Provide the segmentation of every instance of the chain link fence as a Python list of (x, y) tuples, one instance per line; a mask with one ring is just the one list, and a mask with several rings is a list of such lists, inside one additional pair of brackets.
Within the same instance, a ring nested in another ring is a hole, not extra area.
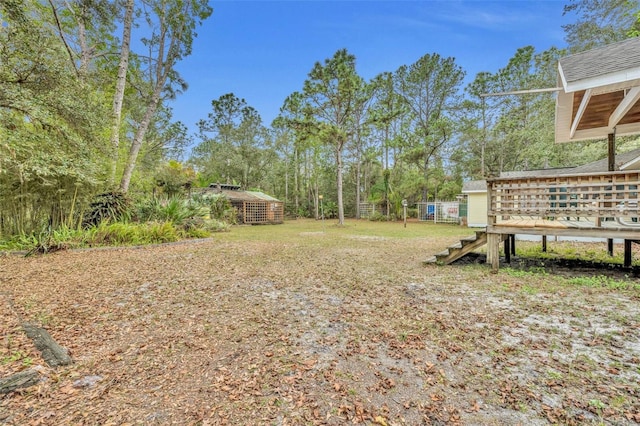
[(457, 224), (461, 223), (461, 218), (466, 216), (466, 203), (463, 203), (457, 200), (445, 201), (441, 201), (415, 203), (418, 210), (418, 219), (421, 221), (430, 221), (436, 223), (450, 223)]

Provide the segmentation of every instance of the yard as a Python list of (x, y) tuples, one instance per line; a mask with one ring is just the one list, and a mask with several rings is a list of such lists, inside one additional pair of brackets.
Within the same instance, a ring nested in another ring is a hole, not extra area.
[[(71, 251), (26, 258), (12, 255), (0, 256), (0, 378), (31, 367), (39, 369), (40, 384), (0, 397), (0, 422), (12, 425), (112, 425), (135, 424), (266, 425), (361, 424), (394, 425), (443, 424), (497, 425), (512, 424), (640, 424), (640, 284), (636, 280), (587, 275), (573, 279), (567, 275), (504, 268), (492, 275), (486, 265), (424, 266), (421, 261), (471, 232), (458, 226), (351, 221), (339, 228), (329, 221), (298, 220), (275, 226), (239, 227), (205, 240), (149, 247)], [(73, 365), (49, 369), (21, 329), (21, 321), (35, 322), (46, 328), (58, 343), (70, 350)]]

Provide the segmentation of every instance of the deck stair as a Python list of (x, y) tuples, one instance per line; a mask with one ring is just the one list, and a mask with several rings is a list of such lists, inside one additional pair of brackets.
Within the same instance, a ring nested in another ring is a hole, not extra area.
[(474, 235), (462, 239), (458, 242), (450, 246), (445, 250), (431, 257), (424, 262), (426, 264), (434, 263), (442, 265), (447, 265), (465, 256), (477, 248), (487, 244), (487, 236), (486, 231), (482, 230), (483, 231), (476, 231)]

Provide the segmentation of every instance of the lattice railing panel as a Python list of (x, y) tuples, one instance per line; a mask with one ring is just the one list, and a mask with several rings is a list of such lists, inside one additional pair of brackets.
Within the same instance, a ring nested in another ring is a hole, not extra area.
[(640, 172), (613, 172), (589, 175), (576, 175), (552, 177), (501, 178), (488, 180), (489, 199), (488, 204), (488, 213), (490, 217), (505, 216), (523, 216), (549, 218), (554, 217), (636, 217), (640, 215), (638, 209), (638, 188), (640, 184)]

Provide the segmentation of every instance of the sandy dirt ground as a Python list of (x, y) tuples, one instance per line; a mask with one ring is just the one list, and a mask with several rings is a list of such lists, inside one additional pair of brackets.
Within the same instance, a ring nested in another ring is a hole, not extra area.
[[(0, 256), (0, 378), (22, 370), (37, 369), (40, 379), (38, 385), (0, 396), (0, 425), (125, 425), (146, 424), (213, 425), (418, 425), (425, 424), (498, 425), (595, 424), (627, 425), (640, 424), (640, 288), (631, 281), (629, 287), (573, 285), (562, 275), (504, 269), (493, 275), (485, 265), (424, 266), (422, 261), (456, 239), (425, 236), (408, 238), (363, 235), (348, 228), (333, 232), (291, 230), (285, 234), (264, 228), (272, 237), (242, 238), (243, 229), (202, 241), (149, 247), (60, 252), (39, 257)], [(35, 322), (48, 330), (58, 343), (70, 350), (73, 365), (49, 368), (20, 328), (22, 321)]]

